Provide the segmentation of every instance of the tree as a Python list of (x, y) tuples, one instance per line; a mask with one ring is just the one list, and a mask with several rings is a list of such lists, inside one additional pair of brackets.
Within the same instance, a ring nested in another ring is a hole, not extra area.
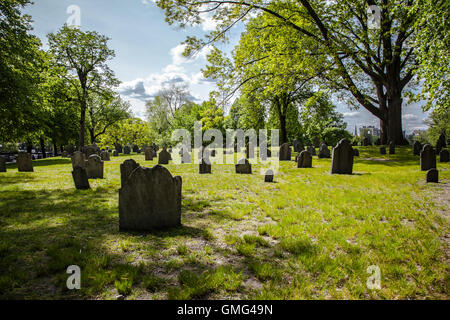
[(136, 145), (141, 146), (145, 144), (149, 146), (153, 141), (151, 135), (150, 137), (148, 123), (139, 118), (132, 117), (127, 119), (119, 121), (107, 128), (107, 129), (103, 135), (99, 136), (99, 147), (111, 147), (118, 143), (125, 145)]
[(54, 57), (54, 65), (63, 67), (68, 71), (68, 75), (67, 79), (76, 91), (77, 100), (80, 108), (80, 131), (78, 145), (80, 150), (84, 147), (86, 127), (86, 112), (88, 105), (88, 100), (90, 92), (95, 92), (99, 93), (106, 89), (110, 89), (119, 83), (115, 77), (113, 71), (108, 67), (107, 62), (115, 56), (114, 51), (108, 48), (107, 43), (110, 39), (93, 31), (88, 31), (84, 32), (76, 28), (72, 28), (65, 25), (55, 34), (49, 34), (48, 36), (50, 51)]
[[(346, 93), (357, 105), (365, 108), (380, 120), (382, 135), (382, 142), (393, 141), (397, 144), (405, 144), (402, 128), (403, 91), (411, 81), (416, 63), (411, 42), (413, 37), (415, 16), (408, 14), (413, 1), (388, 0), (380, 1), (341, 1), (301, 0), (294, 2), (276, 1), (268, 3), (249, 0), (239, 1), (221, 0), (195, 0), (187, 3), (183, 0), (158, 0), (157, 5), (165, 10), (166, 20), (170, 24), (178, 22), (181, 27), (202, 22), (199, 13), (206, 12), (213, 13), (212, 18), (218, 22), (216, 30), (208, 34), (205, 41), (190, 37), (185, 41), (188, 46), (186, 54), (205, 45), (226, 39), (226, 33), (239, 21), (246, 19), (251, 12), (261, 12), (276, 19), (277, 23), (266, 26), (274, 29), (282, 27), (290, 28), (302, 37), (313, 40), (319, 53), (324, 56), (326, 71), (321, 73), (321, 79), (336, 90)], [(377, 5), (380, 10), (380, 28), (371, 28), (369, 22), (372, 17), (367, 13), (370, 5)], [(311, 23), (306, 28), (305, 19)]]

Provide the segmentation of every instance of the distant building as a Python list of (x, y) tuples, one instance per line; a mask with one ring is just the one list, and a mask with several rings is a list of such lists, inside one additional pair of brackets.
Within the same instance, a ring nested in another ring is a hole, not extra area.
[(360, 137), (373, 136), (378, 136), (378, 138), (381, 134), (381, 133), (380, 129), (373, 126), (364, 126), (360, 128), (359, 129), (359, 133)]

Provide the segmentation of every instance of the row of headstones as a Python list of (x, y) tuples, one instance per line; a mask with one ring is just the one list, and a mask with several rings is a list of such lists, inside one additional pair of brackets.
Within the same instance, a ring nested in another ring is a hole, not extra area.
[[(32, 162), (32, 158), (30, 153), (23, 152), (19, 152), (18, 155), (17, 161), (18, 169), (19, 172), (33, 172), (34, 170)], [(7, 172), (6, 164), (6, 160), (4, 157), (0, 156), (0, 172)]]

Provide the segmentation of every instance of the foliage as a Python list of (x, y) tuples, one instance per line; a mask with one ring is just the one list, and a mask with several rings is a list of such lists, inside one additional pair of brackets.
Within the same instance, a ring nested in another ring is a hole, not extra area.
[(137, 146), (148, 145), (155, 142), (149, 134), (149, 128), (146, 122), (139, 118), (127, 118), (129, 119), (122, 120), (107, 128), (104, 134), (99, 137), (99, 147), (104, 148), (108, 147), (114, 149), (115, 143), (120, 143), (122, 146), (127, 145), (131, 146), (136, 144)]

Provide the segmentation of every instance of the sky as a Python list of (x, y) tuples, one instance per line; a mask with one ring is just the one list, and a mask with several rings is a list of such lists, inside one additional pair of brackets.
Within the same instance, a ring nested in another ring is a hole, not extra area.
[[(33, 17), (33, 33), (40, 38), (46, 48), (47, 34), (56, 32), (65, 22), (74, 21), (74, 8), (80, 11), (79, 19), (81, 31), (94, 30), (110, 38), (109, 47), (115, 51), (115, 57), (108, 63), (121, 83), (118, 90), (124, 100), (129, 101), (135, 116), (145, 119), (145, 102), (152, 99), (163, 87), (173, 83), (188, 85), (191, 96), (197, 102), (207, 100), (210, 91), (214, 90), (215, 84), (202, 76), (201, 69), (207, 65), (206, 56), (209, 51), (206, 47), (194, 57), (188, 59), (182, 56), (183, 48), (182, 42), (189, 36), (201, 36), (214, 29), (214, 21), (207, 16), (203, 16), (203, 22), (200, 26), (181, 29), (164, 21), (164, 12), (151, 0), (35, 0), (35, 3), (26, 7), (23, 11)], [(335, 101), (339, 112), (343, 113), (348, 130), (353, 133), (355, 127), (372, 125), (379, 128), (379, 120), (363, 108), (351, 110), (343, 103)], [(427, 129), (424, 120), (427, 116), (418, 104), (404, 106), (403, 117), (403, 126), (407, 133), (417, 129)], [(238, 26), (231, 31), (229, 44), (220, 48), (229, 53), (238, 40), (243, 28)]]

